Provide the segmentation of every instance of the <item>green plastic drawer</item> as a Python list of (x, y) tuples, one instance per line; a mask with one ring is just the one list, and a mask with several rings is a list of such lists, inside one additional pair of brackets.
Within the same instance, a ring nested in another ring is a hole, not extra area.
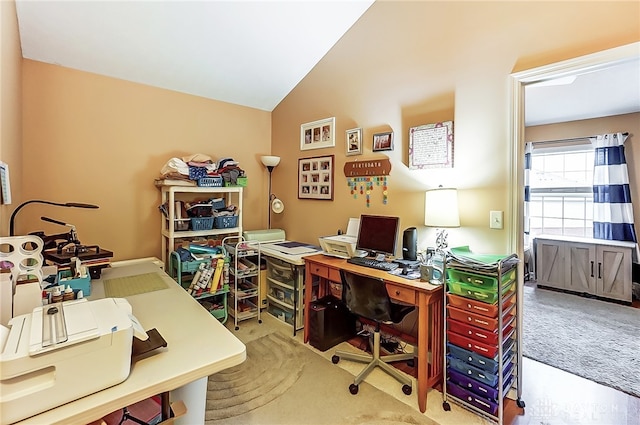
[[(498, 291), (494, 289), (486, 289), (482, 287), (471, 284), (464, 283), (456, 281), (448, 281), (447, 283), (448, 289), (451, 293), (465, 297), (481, 301), (492, 304), (498, 301)], [(515, 287), (515, 280), (503, 285), (502, 294), (507, 293)]]
[[(447, 268), (447, 275), (449, 280), (451, 281), (464, 283), (482, 287), (486, 289), (492, 289), (497, 290), (498, 286), (498, 280), (497, 276), (486, 275), (460, 270), (453, 268)], [(502, 283), (504, 284), (516, 278), (516, 269), (515, 267), (502, 275)]]

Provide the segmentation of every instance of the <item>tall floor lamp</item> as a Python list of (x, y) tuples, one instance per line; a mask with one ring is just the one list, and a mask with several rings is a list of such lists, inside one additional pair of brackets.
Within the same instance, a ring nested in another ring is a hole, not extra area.
[[(268, 229), (271, 229), (271, 217), (272, 201), (274, 208), (279, 208), (279, 212), (281, 212), (283, 208), (282, 202), (278, 199), (272, 193), (272, 174), (273, 170), (280, 162), (281, 157), (275, 156), (270, 156), (266, 155), (261, 157), (261, 161), (267, 169), (269, 173), (268, 190)], [(278, 205), (277, 207), (276, 206), (276, 200)]]

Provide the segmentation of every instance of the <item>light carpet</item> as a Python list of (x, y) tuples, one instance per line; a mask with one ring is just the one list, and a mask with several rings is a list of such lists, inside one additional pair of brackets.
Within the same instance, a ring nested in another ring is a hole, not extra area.
[(347, 388), (353, 379), (352, 375), (296, 341), (276, 331), (251, 341), (247, 343), (247, 360), (240, 365), (213, 375), (209, 379), (205, 423), (209, 425), (218, 424), (340, 424), (353, 425), (376, 424), (380, 425), (403, 424), (421, 424), (432, 425), (436, 423), (412, 408), (365, 382), (361, 384), (358, 396), (349, 395)]
[(640, 397), (640, 381), (637, 374), (640, 369), (640, 309), (620, 305), (613, 303), (549, 290), (530, 287), (524, 287), (523, 340), (523, 355), (530, 358), (635, 396)]

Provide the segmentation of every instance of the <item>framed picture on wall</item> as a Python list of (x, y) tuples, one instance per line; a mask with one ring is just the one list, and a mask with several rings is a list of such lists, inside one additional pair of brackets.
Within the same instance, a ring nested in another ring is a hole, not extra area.
[(300, 136), (300, 150), (306, 150), (330, 147), (335, 147), (335, 117), (324, 119), (304, 124), (301, 125)]
[(349, 156), (362, 154), (362, 128), (354, 128), (346, 131), (346, 155)]
[(299, 159), (298, 184), (298, 199), (333, 200), (334, 166), (334, 155), (304, 158)]
[(393, 132), (386, 132), (382, 133), (377, 133), (373, 135), (373, 147), (372, 149), (374, 152), (379, 151), (384, 151), (393, 150)]

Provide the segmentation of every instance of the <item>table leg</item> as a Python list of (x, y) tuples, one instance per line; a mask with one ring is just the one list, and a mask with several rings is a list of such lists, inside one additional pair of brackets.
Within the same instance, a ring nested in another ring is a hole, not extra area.
[(313, 281), (313, 276), (310, 270), (311, 268), (308, 264), (305, 268), (304, 293), (304, 342), (307, 343), (309, 339), (309, 335), (310, 305), (312, 297)]
[(419, 324), (418, 325), (418, 373), (417, 377), (418, 385), (418, 399), (419, 409), (423, 414), (426, 410), (428, 385), (428, 371), (429, 367), (428, 360), (429, 309), (428, 301), (426, 294), (420, 292), (418, 295)]

